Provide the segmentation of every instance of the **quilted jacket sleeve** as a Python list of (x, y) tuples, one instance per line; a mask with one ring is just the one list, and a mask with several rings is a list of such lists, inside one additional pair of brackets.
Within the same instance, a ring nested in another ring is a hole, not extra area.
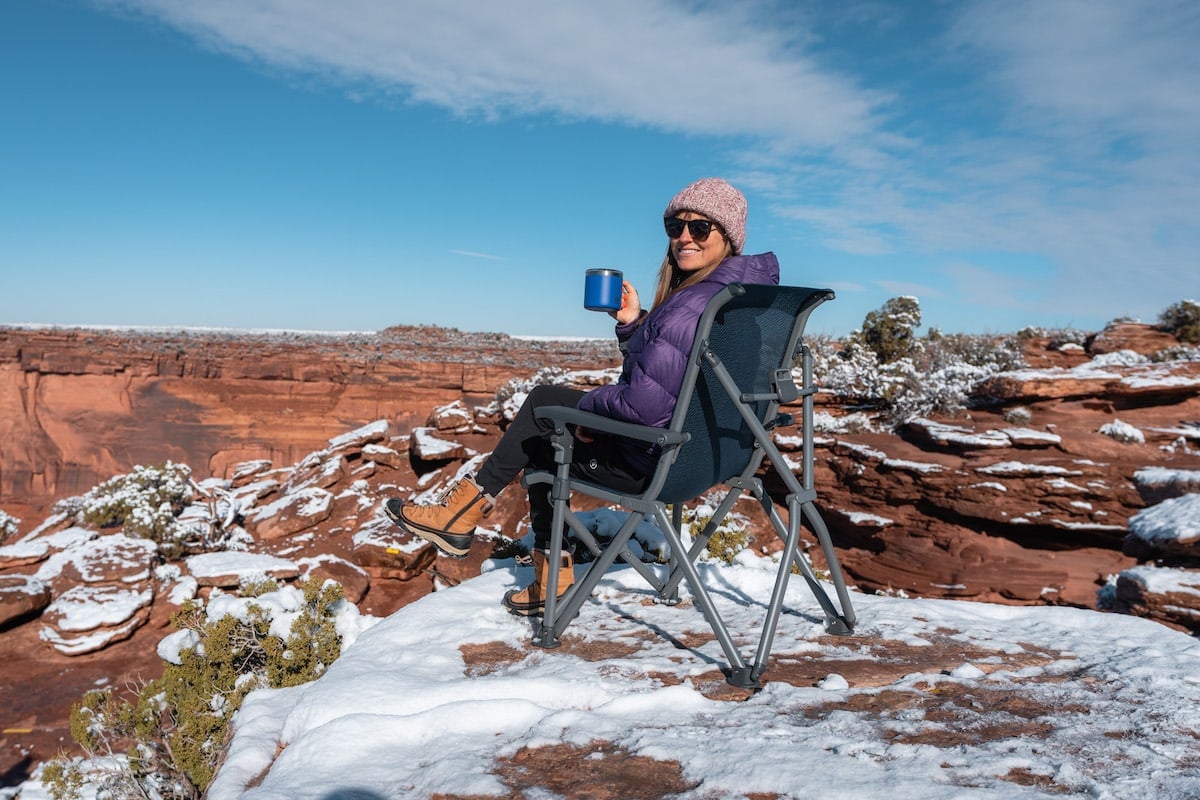
[(695, 332), (696, 312), (682, 304), (661, 314), (651, 315), (628, 341), (629, 348), (621, 381), (592, 390), (581, 401), (579, 408), (616, 419), (656, 427), (665, 427), (669, 422), (675, 406)]

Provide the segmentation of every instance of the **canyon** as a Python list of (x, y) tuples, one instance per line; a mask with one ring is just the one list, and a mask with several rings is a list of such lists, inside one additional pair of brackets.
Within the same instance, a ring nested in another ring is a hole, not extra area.
[[(446, 559), (392, 526), (379, 510), (387, 496), (431, 496), (492, 449), (504, 427), (503, 401), (534, 375), (584, 386), (613, 379), (620, 355), (613, 341), (526, 340), (443, 328), (393, 328), (377, 333), (331, 334), (0, 328), (0, 509), (23, 522), (0, 548), (0, 654), (10, 670), (0, 703), (7, 711), (0, 775), (16, 779), (69, 743), (65, 725), (70, 705), (100, 677), (118, 684), (155, 673), (157, 641), (168, 632), (179, 577), (137, 539), (80, 525), (69, 500), (138, 465), (187, 464), (215, 514), (219, 498), (234, 514), (264, 572), (287, 582), (311, 575), (337, 579), (364, 614), (385, 616), (423, 595), (477, 576), (486, 560), (512, 559), (528, 512), (520, 489), (503, 492), (479, 535), (489, 542), (462, 561)], [(862, 591), (1013, 604), (1055, 604), (1133, 613), (1194, 634), (1200, 627), (1200, 532), (1183, 531), (1172, 547), (1136, 535), (1138, 515), (1200, 494), (1200, 361), (1148, 362), (1146, 357), (1180, 344), (1152, 326), (1124, 322), (1070, 346), (1036, 336), (1025, 341), (1026, 369), (999, 374), (978, 386), (969, 411), (912, 419), (895, 429), (827, 391), (817, 395), (815, 481), (823, 514), (850, 582)], [(85, 592), (98, 603), (115, 594), (146, 599), (83, 630), (63, 609), (65, 599)], [(244, 575), (194, 555), (177, 565), (199, 594), (236, 587)], [(779, 549), (768, 524), (737, 507), (757, 551)], [(795, 428), (782, 427), (774, 435), (785, 455), (802, 446)], [(763, 482), (776, 499), (782, 485), (764, 469)], [(818, 569), (823, 566), (818, 548), (809, 549)]]

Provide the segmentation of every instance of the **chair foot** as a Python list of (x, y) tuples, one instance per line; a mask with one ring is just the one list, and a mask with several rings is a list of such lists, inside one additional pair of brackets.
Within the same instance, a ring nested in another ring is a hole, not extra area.
[(761, 687), (752, 667), (732, 668), (727, 675), (727, 683), (735, 687), (744, 689), (759, 690)]
[(827, 618), (825, 626), (826, 632), (831, 635), (842, 636), (847, 636), (853, 634), (853, 628), (840, 618), (835, 617), (833, 618)]
[(558, 637), (554, 637), (550, 631), (543, 625), (537, 634), (532, 638), (532, 644), (543, 649), (555, 649), (561, 646), (561, 641)]

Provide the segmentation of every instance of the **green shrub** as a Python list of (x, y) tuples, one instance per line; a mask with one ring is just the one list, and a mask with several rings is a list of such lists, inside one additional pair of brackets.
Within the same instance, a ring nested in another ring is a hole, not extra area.
[(890, 298), (879, 310), (869, 312), (864, 320), (862, 328), (851, 335), (850, 340), (866, 347), (877, 355), (880, 363), (886, 364), (912, 355), (918, 344), (916, 329), (921, 323), (921, 315), (918, 298), (909, 296)]
[[(750, 541), (750, 536), (743, 519), (737, 514), (729, 513), (711, 534), (705, 548), (709, 559), (729, 564), (733, 564), (738, 554), (747, 548)], [(684, 509), (685, 529), (693, 539), (699, 538), (705, 531), (712, 519), (712, 509), (702, 505), (694, 509)]]
[[(143, 684), (130, 700), (117, 698), (111, 689), (90, 691), (72, 708), (71, 735), (89, 758), (125, 754), (101, 774), (99, 796), (173, 800), (198, 800), (209, 786), (224, 754), (231, 719), (254, 688), (295, 686), (318, 678), (340, 654), (341, 646), (335, 624), (336, 608), (343, 596), (342, 586), (312, 578), (300, 587), (303, 599), (285, 640), (272, 633), (271, 603), (244, 602), (241, 614), (210, 615), (201, 603), (189, 600), (171, 619), (175, 628), (193, 632), (195, 645), (180, 652), (179, 664), (167, 663), (161, 678)], [(80, 763), (61, 760), (51, 764), (44, 780), (54, 800), (76, 800), (85, 777)], [(270, 581), (249, 586), (245, 592), (259, 597), (271, 591), (294, 592)]]
[(1174, 335), (1182, 342), (1190, 344), (1200, 344), (1200, 303), (1193, 300), (1182, 300), (1163, 311), (1160, 315), (1160, 325), (1166, 331)]

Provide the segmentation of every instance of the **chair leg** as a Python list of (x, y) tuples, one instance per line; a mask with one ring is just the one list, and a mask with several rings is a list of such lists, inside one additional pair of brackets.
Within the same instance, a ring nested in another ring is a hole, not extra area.
[[(841, 635), (848, 635), (852, 632), (857, 620), (841, 568), (826, 525), (813, 503), (809, 501), (802, 504), (803, 515), (812, 528), (822, 548), (841, 609), (841, 614), (834, 609), (825, 592), (821, 589), (818, 599), (827, 615), (827, 631), (832, 634)], [(807, 570), (811, 574), (811, 566)]]
[[(694, 601), (701, 610), (717, 638), (730, 665), (730, 673), (726, 679), (734, 685), (749, 688), (757, 688), (757, 683), (751, 681), (749, 668), (735, 645), (723, 620), (720, 616), (692, 561), (685, 557), (679, 560), (678, 567), (682, 572), (692, 591)], [(674, 552), (684, 552), (679, 532), (672, 526), (663, 509), (659, 506), (656, 510), (656, 519)]]

